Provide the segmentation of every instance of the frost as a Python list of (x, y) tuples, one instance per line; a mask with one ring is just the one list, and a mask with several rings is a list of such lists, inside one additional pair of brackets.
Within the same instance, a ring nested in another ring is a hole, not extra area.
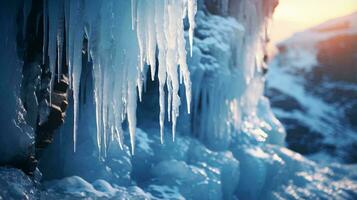
[[(179, 90), (180, 84), (179, 78), (183, 78), (186, 92), (187, 105), (191, 104), (191, 84), (190, 75), (186, 61), (186, 55), (183, 19), (187, 16), (190, 24), (189, 33), (189, 41), (192, 55), (193, 32), (195, 25), (194, 19), (197, 9), (197, 4), (195, 0), (183, 0), (179, 1), (167, 0), (142, 0), (120, 1), (95, 1), (91, 0), (79, 1), (71, 1), (67, 0), (59, 1), (52, 0), (44, 2), (44, 11), (45, 15), (44, 26), (45, 30), (44, 39), (44, 52), (47, 42), (50, 67), (52, 75), (51, 89), (56, 76), (60, 78), (62, 71), (62, 47), (65, 35), (67, 39), (65, 46), (67, 54), (66, 63), (69, 67), (69, 73), (70, 87), (73, 91), (74, 111), (74, 123), (73, 130), (74, 152), (76, 148), (80, 107), (79, 93), (81, 80), (82, 62), (82, 55), (87, 49), (90, 55), (89, 61), (93, 63), (94, 86), (96, 109), (97, 143), (99, 150), (106, 154), (107, 144), (110, 140), (115, 140), (122, 146), (123, 131), (122, 124), (127, 118), (133, 155), (134, 151), (136, 120), (136, 101), (138, 96), (141, 102), (144, 85), (146, 79), (146, 65), (150, 65), (151, 73), (151, 79), (154, 80), (157, 67), (158, 71), (160, 102), (160, 114), (161, 142), (163, 142), (163, 133), (165, 114), (165, 84), (168, 89), (167, 99), (168, 103), (168, 117), (172, 124), (173, 141), (175, 137), (175, 130), (180, 104)], [(158, 65), (156, 61), (156, 55), (158, 49)], [(88, 44), (83, 43), (86, 38)]]

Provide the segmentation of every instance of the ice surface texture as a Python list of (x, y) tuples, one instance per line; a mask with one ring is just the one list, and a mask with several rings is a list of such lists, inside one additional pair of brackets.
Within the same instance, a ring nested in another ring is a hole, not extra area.
[[(0, 135), (0, 155), (0, 164), (5, 165), (3, 164), (20, 162), (28, 156), (28, 151), (32, 146), (34, 142), (34, 133), (31, 127), (25, 121), (26, 110), (25, 110), (23, 105), (19, 98), (20, 93), (21, 73), (21, 68), (22, 62), (18, 57), (19, 51), (16, 47), (16, 39), (21, 40), (22, 38), (20, 33), (16, 34), (16, 30), (24, 30), (21, 28), (16, 28), (16, 15), (18, 7), (17, 2), (12, 2), (7, 4), (7, 6), (0, 6), (0, 23), (2, 27), (0, 33), (0, 71), (1, 69), (0, 78), (1, 78), (0, 85), (0, 97), (1, 101), (0, 106), (0, 124), (2, 128)], [(23, 14), (26, 15), (26, 10)]]

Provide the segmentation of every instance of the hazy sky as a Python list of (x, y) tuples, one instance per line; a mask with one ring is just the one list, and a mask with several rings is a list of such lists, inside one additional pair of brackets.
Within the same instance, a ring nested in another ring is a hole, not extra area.
[(317, 25), (325, 21), (341, 16), (347, 15), (357, 10), (357, 0), (280, 0), (279, 4), (275, 11), (273, 18), (273, 23), (271, 29), (271, 38), (273, 42), (276, 42), (285, 39), (295, 32), (303, 30), (312, 26)]

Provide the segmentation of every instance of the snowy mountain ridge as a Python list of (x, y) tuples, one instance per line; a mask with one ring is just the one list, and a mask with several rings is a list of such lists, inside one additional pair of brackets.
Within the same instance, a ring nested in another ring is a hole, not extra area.
[(352, 35), (357, 33), (357, 21), (356, 23), (357, 12), (352, 13), (352, 14), (334, 19), (332, 19), (319, 25), (315, 26), (303, 31), (296, 33), (289, 38), (279, 43), (278, 42), (278, 46), (287, 45), (300, 45), (304, 46), (310, 44), (314, 44), (321, 41), (332, 37), (337, 35), (348, 34)]
[[(355, 56), (357, 49), (356, 45), (357, 37), (357, 27), (356, 22), (357, 12), (347, 16), (331, 20), (302, 32), (294, 34), (291, 38), (279, 43), (278, 47), (280, 51), (270, 65), (270, 71), (268, 75), (268, 95), (271, 99), (275, 113), (287, 129), (288, 135), (288, 143), (291, 148), (305, 154), (324, 152), (335, 158), (344, 160), (348, 162), (355, 162), (355, 156), (357, 137), (355, 124), (353, 120), (356, 116), (355, 107), (356, 85), (357, 77), (353, 74), (357, 73), (357, 62)], [(304, 139), (307, 146), (304, 147)]]

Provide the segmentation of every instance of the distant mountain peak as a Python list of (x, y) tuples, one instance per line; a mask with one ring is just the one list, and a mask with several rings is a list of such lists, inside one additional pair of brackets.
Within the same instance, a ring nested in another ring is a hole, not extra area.
[(279, 43), (278, 44), (279, 50), (284, 49), (284, 46), (289, 45), (289, 46), (300, 47), (307, 49), (310, 48), (310, 49), (315, 47), (316, 43), (320, 42), (339, 35), (352, 35), (357, 34), (357, 11), (353, 13), (345, 16), (344, 16), (329, 20), (316, 26), (312, 27), (300, 32), (297, 32), (287, 39)]

